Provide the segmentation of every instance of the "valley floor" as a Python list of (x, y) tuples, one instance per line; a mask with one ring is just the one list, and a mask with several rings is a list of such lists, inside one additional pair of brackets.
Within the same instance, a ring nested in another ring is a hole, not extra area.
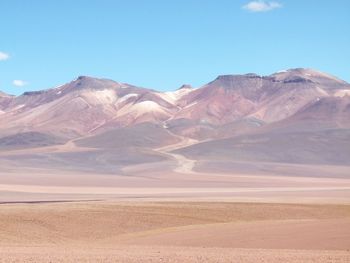
[(181, 202), (147, 201), (129, 200), (127, 201), (86, 201), (82, 202), (2, 204), (0, 211), (0, 262), (350, 262), (350, 204), (301, 204), (218, 202), (199, 202), (191, 201)]
[[(167, 156), (167, 160), (130, 165), (111, 173), (98, 173), (91, 171), (83, 171), (76, 168), (85, 157), (76, 162), (59, 163), (60, 166), (49, 167), (57, 163), (53, 156), (44, 154), (37, 157), (33, 152), (19, 153), (4, 152), (0, 164), (0, 262), (260, 262), (350, 262), (350, 185), (349, 168), (344, 166), (299, 165), (275, 163), (233, 163), (194, 161), (178, 154), (169, 153), (175, 148), (161, 148), (158, 153)], [(111, 164), (104, 154), (99, 160), (104, 168)], [(68, 158), (76, 157), (75, 153)]]

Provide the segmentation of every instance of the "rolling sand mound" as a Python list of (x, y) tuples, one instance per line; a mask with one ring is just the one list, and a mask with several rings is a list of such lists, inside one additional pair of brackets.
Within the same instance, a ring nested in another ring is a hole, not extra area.
[(344, 262), (350, 260), (350, 208), (345, 205), (302, 205), (223, 203), (194, 203), (136, 202), (127, 202), (54, 203), (48, 204), (16, 204), (2, 205), (0, 213), (0, 242), (1, 262), (164, 262), (282, 262)]

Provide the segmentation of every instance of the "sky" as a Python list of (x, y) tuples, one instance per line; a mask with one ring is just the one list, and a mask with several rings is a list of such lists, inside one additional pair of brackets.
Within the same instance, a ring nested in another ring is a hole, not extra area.
[(37, 90), (50, 88), (63, 84), (83, 75), (105, 78), (163, 91), (176, 89), (185, 83), (198, 87), (223, 74), (241, 74), (253, 72), (262, 75), (267, 75), (283, 69), (302, 67), (312, 68), (329, 73), (350, 82), (350, 0), (280, 0), (266, 1), (234, 0), (178, 0), (174, 1), (158, 0), (31, 0), (0, 0), (0, 90), (16, 95), (28, 90)]

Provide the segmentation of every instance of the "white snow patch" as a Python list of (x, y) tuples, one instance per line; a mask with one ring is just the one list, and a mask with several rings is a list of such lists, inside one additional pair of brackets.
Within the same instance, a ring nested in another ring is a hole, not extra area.
[(136, 97), (139, 95), (135, 93), (131, 93), (129, 94), (128, 94), (124, 96), (119, 99), (118, 98), (118, 102), (123, 102), (129, 99), (129, 98)]
[(11, 111), (15, 111), (22, 108), (26, 106), (25, 104), (21, 104), (19, 105), (18, 105), (15, 107), (11, 109)]
[(145, 114), (143, 113), (151, 112), (166, 113), (166, 110), (161, 106), (157, 103), (153, 101), (142, 101), (142, 102), (135, 104), (132, 107), (132, 111), (138, 116)]
[(323, 95), (328, 96), (329, 94), (323, 89), (317, 86), (316, 89), (317, 91)]
[(348, 89), (343, 89), (345, 90), (340, 90), (335, 93), (334, 96), (337, 97), (341, 97), (350, 96), (350, 90)]
[(126, 105), (119, 110), (117, 116), (122, 116), (128, 114), (126, 115), (132, 116), (136, 118), (147, 113), (149, 113), (168, 114), (166, 110), (161, 106), (155, 102), (153, 101), (144, 101), (134, 104), (130, 103)]
[(192, 91), (192, 89), (178, 89), (180, 90), (166, 92), (162, 93), (158, 93), (159, 96), (163, 99), (171, 103), (174, 103)]
[(94, 97), (99, 101), (102, 103), (108, 103), (113, 102), (116, 98), (116, 96), (115, 91), (108, 89), (104, 89), (106, 90), (100, 90), (94, 91)]
[(161, 109), (161, 106), (155, 102), (153, 101), (143, 101), (141, 102), (140, 102), (134, 105), (134, 107), (136, 107), (142, 109), (148, 110)]
[(281, 71), (277, 71), (277, 73), (285, 73), (289, 71), (286, 70), (279, 70)]
[(66, 85), (67, 84), (61, 84), (63, 85), (59, 85), (53, 88), (54, 89), (56, 90), (61, 88), (62, 87)]
[(199, 101), (193, 101), (195, 102), (190, 103), (192, 104), (186, 105), (185, 109), (193, 106), (199, 103), (197, 102)]
[(162, 98), (164, 100), (168, 102), (173, 104), (175, 103), (177, 99), (175, 95), (174, 97), (174, 93), (173, 95), (172, 92), (167, 92), (163, 93), (158, 93), (158, 96)]

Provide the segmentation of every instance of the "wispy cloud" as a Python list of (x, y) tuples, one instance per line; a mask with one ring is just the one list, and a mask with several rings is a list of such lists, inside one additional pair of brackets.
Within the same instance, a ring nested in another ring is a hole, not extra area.
[(260, 0), (256, 1), (252, 1), (243, 6), (242, 8), (251, 12), (265, 12), (270, 11), (274, 9), (281, 8), (282, 6), (282, 4), (278, 2), (272, 1), (267, 1)]
[(3, 61), (9, 59), (10, 57), (8, 54), (0, 51), (0, 61)]
[(22, 87), (28, 84), (28, 82), (21, 80), (15, 80), (11, 83), (15, 86), (18, 87)]

